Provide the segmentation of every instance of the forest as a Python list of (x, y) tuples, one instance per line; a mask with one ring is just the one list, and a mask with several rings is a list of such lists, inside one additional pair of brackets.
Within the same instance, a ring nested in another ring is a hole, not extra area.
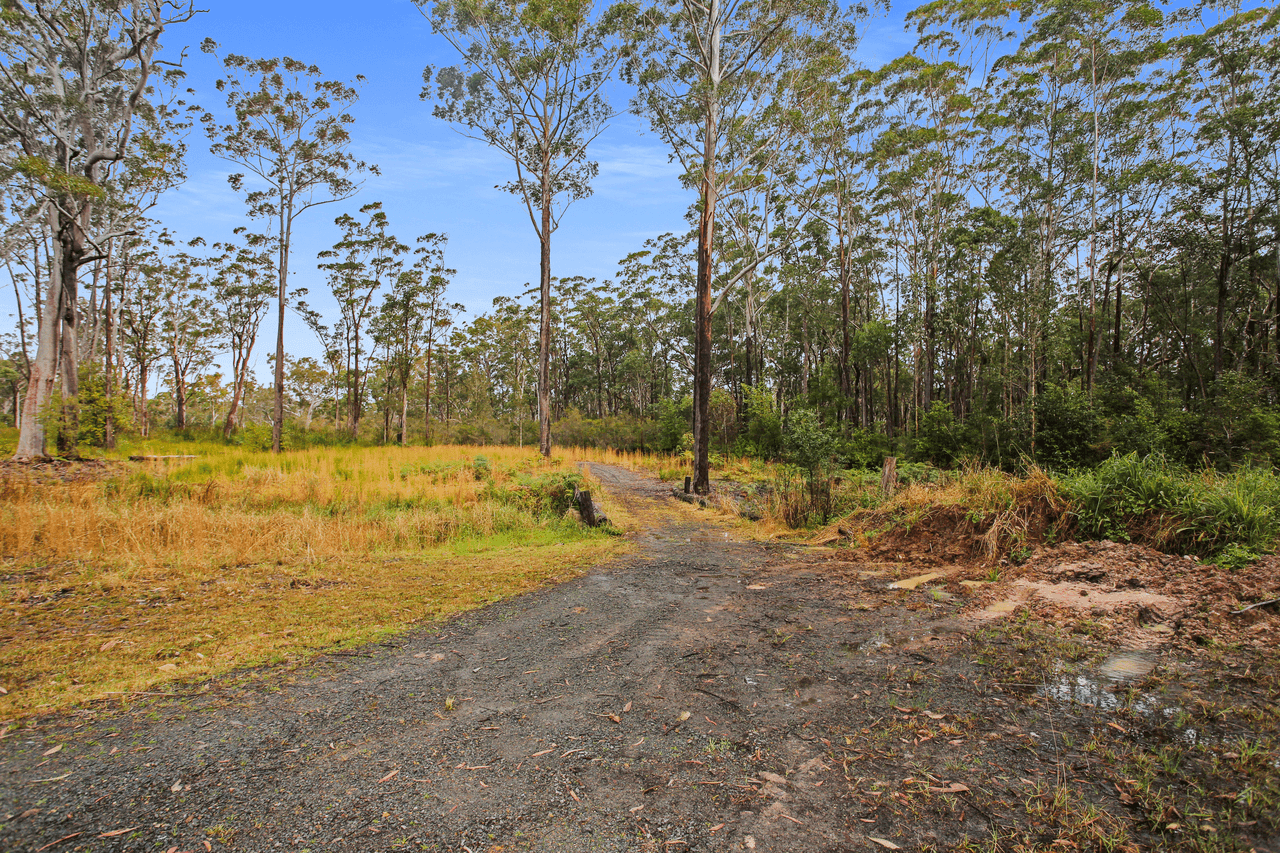
[[(910, 11), (830, 0), (420, 0), (396, 4), (221, 4), (207, 14), (192, 0), (0, 0), (0, 310), (14, 311), (0, 347), (0, 850), (35, 850), (836, 851), (1267, 853), (1280, 833), (1280, 8), (1253, 0), (931, 0)], [(619, 125), (642, 133), (676, 200), (668, 211), (644, 196), (657, 169), (617, 182)], [(382, 126), (365, 72), (409, 38), (423, 44)], [(344, 41), (341, 55), (288, 56), (273, 13)], [(488, 255), (522, 257), (478, 300), (474, 229)], [(482, 194), (513, 210), (524, 242), (476, 212)], [(584, 249), (605, 229), (617, 238), (599, 267)], [(448, 134), (456, 149), (424, 141), (412, 115)], [(905, 14), (905, 38), (894, 42), (876, 22)]]
[[(358, 90), (297, 59), (247, 59), (206, 40), (225, 68), (216, 90), (195, 105), (159, 40), (194, 40), (197, 8), (177, 1), (36, 3), (6, 3), (3, 59), (4, 257), (18, 311), (3, 361), (3, 414), (19, 430), (18, 459), (68, 454), (160, 428), (275, 449), (337, 443), (531, 443), (693, 453), (704, 492), (706, 466), (729, 455), (787, 459), (803, 432), (818, 429), (842, 467), (875, 467), (888, 455), (945, 466), (972, 459), (1011, 469), (1030, 461), (1059, 471), (1130, 453), (1219, 468), (1280, 462), (1280, 49), (1275, 8), (1206, 1), (1169, 10), (1146, 2), (1031, 0), (1007, 6), (936, 0), (908, 13), (915, 48), (878, 68), (859, 63), (859, 26), (874, 10), (823, 3), (482, 4), (468, 0), (419, 4), (434, 31), (457, 49), (457, 66), (425, 69), (422, 106), (503, 155), (542, 247), (539, 282), (479, 307), (451, 297), (447, 234), (400, 234), (378, 201), (355, 196), (366, 165), (350, 152)], [(554, 230), (597, 177), (589, 143), (624, 108), (647, 120), (697, 193), (685, 220), (621, 258), (611, 281), (552, 274)], [(182, 183), (187, 146), (206, 145), (225, 161), (246, 212), (231, 241), (174, 234), (148, 215), (160, 196)], [(350, 201), (334, 222), (339, 239), (313, 260), (292, 251), (295, 223), (321, 219), (332, 201)], [(319, 264), (339, 312), (323, 317), (289, 281), (291, 267)], [(301, 314), (323, 345), (323, 358), (291, 355), (284, 312)]]

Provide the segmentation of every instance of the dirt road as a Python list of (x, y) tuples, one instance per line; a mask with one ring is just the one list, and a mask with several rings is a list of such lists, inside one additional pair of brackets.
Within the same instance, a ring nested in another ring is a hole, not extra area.
[(0, 851), (300, 851), (826, 851), (946, 849), (1014, 826), (1025, 802), (1067, 772), (1086, 790), (1104, 791), (1111, 780), (1071, 767), (1059, 735), (1070, 716), (1049, 702), (1024, 702), (985, 681), (955, 603), (944, 600), (872, 600), (885, 583), (831, 571), (821, 556), (789, 546), (740, 541), (732, 528), (663, 495), (661, 484), (618, 469), (595, 466), (614, 504), (644, 523), (634, 554), (569, 582), (347, 655), (326, 655), (307, 667), (240, 687), (214, 686), (207, 692), (45, 722), (0, 740)]

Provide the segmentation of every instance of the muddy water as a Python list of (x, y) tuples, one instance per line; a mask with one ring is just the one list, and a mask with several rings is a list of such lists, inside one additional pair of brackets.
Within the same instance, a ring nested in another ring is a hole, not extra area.
[[(1143, 692), (1133, 695), (1130, 687), (1151, 673), (1158, 663), (1158, 656), (1151, 652), (1139, 650), (1126, 650), (1113, 655), (1102, 661), (1093, 672), (1061, 674), (1047, 681), (1039, 690), (1039, 694), (1062, 703), (1092, 707), (1105, 712), (1114, 712), (1124, 709), (1162, 727), (1174, 725), (1183, 710), (1176, 697)], [(1172, 737), (1191, 744), (1198, 743), (1202, 734), (1193, 727), (1179, 727)]]

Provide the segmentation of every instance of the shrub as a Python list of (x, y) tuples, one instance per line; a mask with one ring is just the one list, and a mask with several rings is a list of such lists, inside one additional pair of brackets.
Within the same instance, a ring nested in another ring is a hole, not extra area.
[(1239, 565), (1274, 551), (1280, 541), (1280, 478), (1271, 469), (1247, 467), (1225, 474), (1209, 470), (1194, 475), (1168, 463), (1162, 456), (1140, 457), (1135, 453), (1111, 458), (1092, 469), (1073, 472), (1060, 480), (1063, 493), (1071, 500), (1081, 533), (1122, 541), (1137, 539), (1149, 545), (1220, 560), (1225, 565)]
[(914, 460), (928, 462), (936, 466), (950, 467), (957, 461), (961, 448), (958, 423), (949, 405), (941, 401), (935, 401), (921, 419), (919, 427), (915, 435), (913, 454)]
[(784, 434), (784, 450), (788, 461), (815, 474), (822, 468), (829, 464), (835, 447), (835, 439), (829, 430), (824, 427), (818, 414), (809, 409), (795, 409), (790, 413)]

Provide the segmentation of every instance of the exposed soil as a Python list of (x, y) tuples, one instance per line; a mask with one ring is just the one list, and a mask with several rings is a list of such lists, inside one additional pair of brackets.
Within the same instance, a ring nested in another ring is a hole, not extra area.
[(750, 541), (744, 528), (672, 499), (669, 485), (597, 464), (610, 503), (641, 523), (633, 554), (565, 583), (353, 652), (324, 655), (304, 667), (189, 688), (177, 696), (129, 696), (127, 704), (34, 721), (0, 739), (0, 851), (194, 851), (573, 851), (1194, 850), (1280, 852), (1280, 763), (1276, 756), (1276, 606), (1230, 614), (1247, 601), (1277, 596), (1275, 561), (1229, 577), (1185, 560), (1125, 546), (1073, 544), (1042, 550), (986, 587), (974, 562), (938, 562), (929, 551), (948, 547), (944, 531), (896, 543), (893, 555)]

